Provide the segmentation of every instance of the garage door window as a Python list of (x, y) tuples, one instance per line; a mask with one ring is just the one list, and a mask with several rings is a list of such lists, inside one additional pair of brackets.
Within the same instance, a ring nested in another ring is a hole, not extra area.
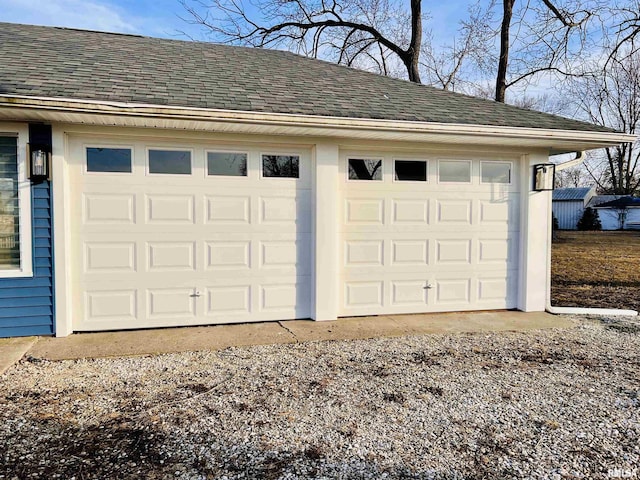
[(418, 160), (395, 160), (394, 164), (395, 180), (398, 181), (402, 181), (427, 182), (427, 162)]
[(208, 175), (221, 176), (247, 176), (247, 153), (219, 152), (207, 152), (207, 169)]
[(166, 174), (191, 175), (191, 151), (175, 150), (160, 150), (150, 149), (148, 153), (149, 155), (149, 173), (156, 174)]
[(349, 180), (378, 181), (382, 181), (382, 175), (383, 159), (378, 159), (349, 158), (348, 163), (348, 176)]
[(492, 183), (507, 184), (511, 183), (511, 163), (507, 162), (481, 162), (481, 171), (482, 183)]
[(30, 205), (29, 201), (30, 193), (29, 181), (25, 178), (23, 161), (18, 154), (18, 138), (14, 136), (0, 136), (0, 277), (31, 276), (31, 256)]
[(471, 161), (445, 160), (440, 160), (438, 166), (439, 183), (471, 183)]
[(262, 155), (262, 167), (263, 177), (297, 178), (299, 178), (299, 167), (300, 157), (296, 155)]
[(94, 147), (86, 147), (87, 172), (94, 172), (123, 173), (131, 173), (132, 169), (132, 150), (128, 148)]

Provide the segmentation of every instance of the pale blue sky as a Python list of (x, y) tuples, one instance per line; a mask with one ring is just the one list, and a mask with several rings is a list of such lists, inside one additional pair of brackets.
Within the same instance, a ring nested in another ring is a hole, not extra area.
[[(0, 0), (0, 21), (41, 25), (59, 26), (162, 37), (186, 38), (178, 32), (183, 31), (193, 38), (203, 39), (202, 30), (183, 21), (180, 17), (189, 17), (177, 0)], [(428, 22), (434, 32), (434, 36), (444, 42), (449, 32), (456, 31), (459, 18), (466, 15), (466, 9), (471, 0), (449, 0), (445, 2), (424, 2), (424, 9), (434, 18)]]

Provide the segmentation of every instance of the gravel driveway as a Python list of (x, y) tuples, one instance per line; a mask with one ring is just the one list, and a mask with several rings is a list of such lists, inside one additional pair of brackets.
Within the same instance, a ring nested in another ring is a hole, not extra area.
[(640, 449), (640, 329), (637, 324), (607, 323), (594, 319), (577, 321), (574, 329), (510, 333), (435, 335), (357, 341), (325, 342), (229, 349), (223, 351), (176, 354), (148, 357), (52, 362), (25, 359), (0, 378), (0, 478), (268, 478), (605, 478), (628, 473), (639, 479)]

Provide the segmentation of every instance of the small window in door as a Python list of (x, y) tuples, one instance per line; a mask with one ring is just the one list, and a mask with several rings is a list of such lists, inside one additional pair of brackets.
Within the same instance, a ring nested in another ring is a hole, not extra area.
[(297, 155), (262, 155), (262, 169), (263, 177), (297, 178), (299, 178), (299, 169), (300, 157)]
[(511, 184), (511, 162), (481, 162), (481, 175), (482, 183), (488, 183)]
[(348, 176), (349, 180), (380, 181), (382, 181), (382, 177), (383, 159), (351, 158), (348, 161)]
[(207, 171), (208, 175), (219, 176), (247, 176), (247, 153), (219, 152), (207, 152)]
[(427, 162), (422, 160), (395, 160), (394, 163), (395, 180), (400, 181), (427, 182)]
[(150, 149), (148, 153), (148, 161), (149, 173), (156, 174), (166, 174), (191, 175), (191, 152), (187, 150), (168, 150)]
[(130, 148), (93, 147), (87, 147), (86, 152), (87, 172), (122, 173), (132, 173), (132, 152)]
[(438, 170), (439, 182), (446, 183), (471, 183), (471, 161), (461, 160), (440, 160), (438, 164)]

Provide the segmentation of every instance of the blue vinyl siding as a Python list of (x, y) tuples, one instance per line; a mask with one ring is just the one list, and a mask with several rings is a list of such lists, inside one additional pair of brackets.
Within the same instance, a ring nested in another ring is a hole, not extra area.
[(0, 278), (0, 337), (8, 337), (38, 335), (52, 335), (54, 331), (53, 304), (51, 221), (50, 186), (48, 181), (40, 184), (32, 186), (32, 232), (33, 264), (34, 276), (27, 278)]

